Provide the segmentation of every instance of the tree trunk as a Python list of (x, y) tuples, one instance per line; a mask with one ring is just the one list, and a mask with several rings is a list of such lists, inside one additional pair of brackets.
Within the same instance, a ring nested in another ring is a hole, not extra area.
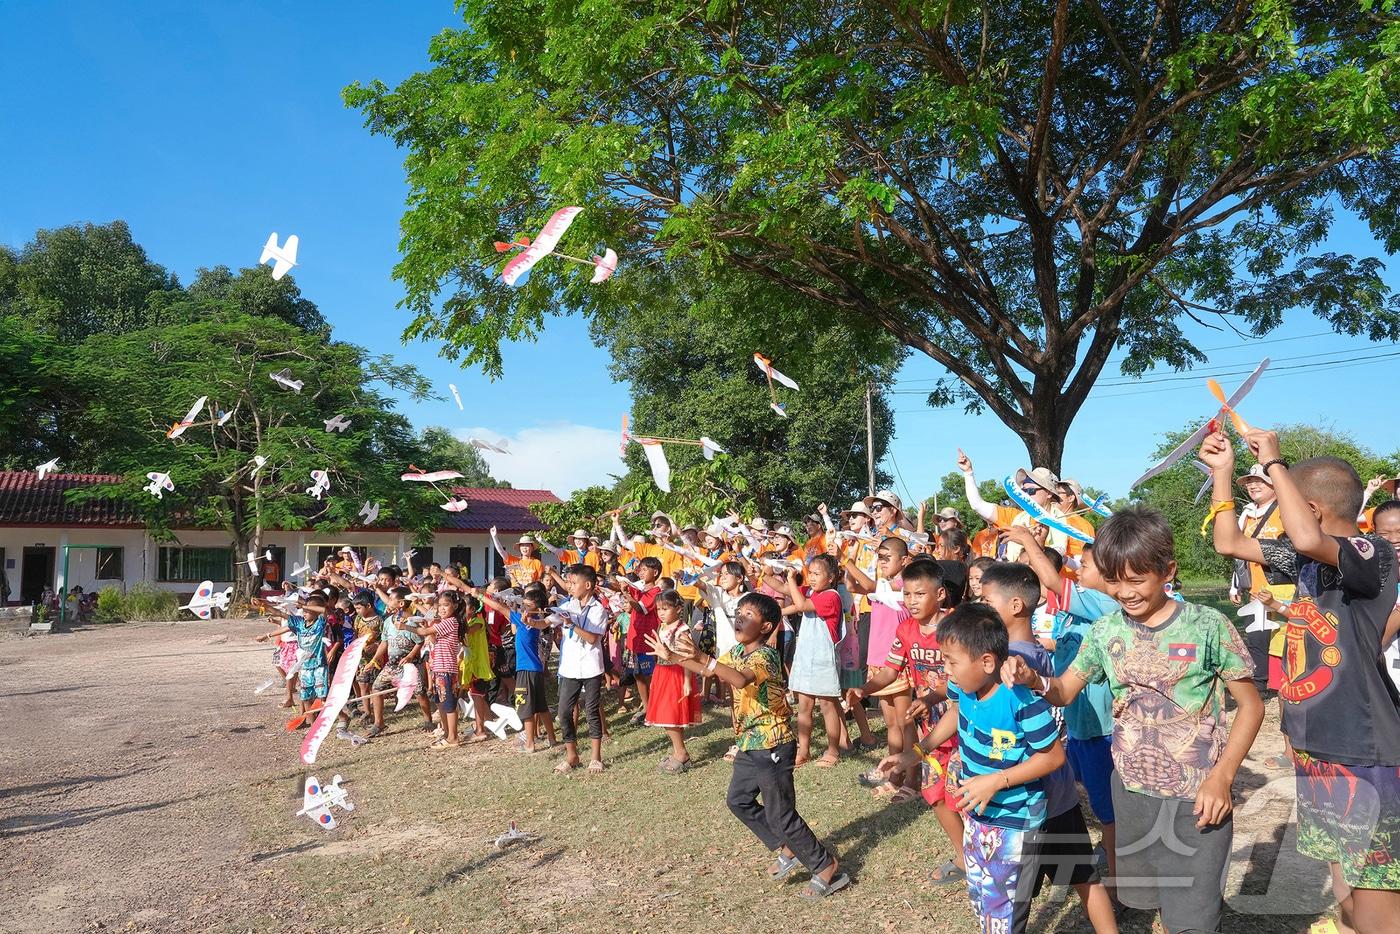
[(1024, 442), (1031, 461), (1029, 467), (1046, 467), (1058, 476), (1061, 472), (1066, 436), (1075, 414), (1075, 409), (1067, 406), (1057, 392), (1038, 392), (1029, 415), (1029, 426), (1018, 433)]

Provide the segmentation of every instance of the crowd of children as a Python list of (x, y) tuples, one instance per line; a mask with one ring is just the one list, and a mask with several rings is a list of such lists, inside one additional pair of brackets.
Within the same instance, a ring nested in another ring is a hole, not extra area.
[[(1116, 931), (1115, 903), (1158, 912), (1166, 931), (1220, 931), (1237, 775), (1264, 720), (1263, 692), (1277, 690), (1298, 790), (1299, 851), (1330, 863), (1342, 930), (1389, 931), (1400, 925), (1400, 698), (1389, 672), (1399, 620), (1395, 546), (1400, 543), (1400, 501), (1363, 512), (1371, 492), (1345, 462), (1323, 457), (1288, 465), (1272, 433), (1255, 430), (1245, 439), (1260, 463), (1245, 477), (1246, 515), (1235, 516), (1234, 448), (1222, 433), (1206, 437), (1199, 459), (1212, 470), (1215, 496), (1205, 526), (1220, 553), (1241, 562), (1236, 590), (1259, 602), (1258, 629), (1242, 635), (1220, 611), (1184, 601), (1174, 589), (1176, 544), (1166, 519), (1146, 507), (1124, 508), (1094, 527), (1084, 519), (1081, 488), (1041, 467), (1016, 474), (1026, 499), (1064, 526), (1092, 532), (1092, 545), (977, 495), (971, 461), (959, 451), (970, 504), (988, 526), (970, 538), (955, 510), (944, 510), (927, 533), (889, 490), (864, 498), (833, 519), (823, 505), (803, 520), (805, 537), (761, 519), (717, 518), (701, 529), (654, 513), (648, 535), (630, 536), (615, 513), (604, 541), (578, 529), (564, 551), (527, 536), (513, 555), (500, 548), (507, 574), (480, 588), (449, 567), (377, 567), (347, 550), (306, 588), (265, 604), (285, 625), (259, 638), (279, 640), (273, 659), (288, 685), (283, 705), (315, 709), (343, 646), (358, 635), (367, 641), (345, 720), (363, 719), (368, 739), (384, 729), (386, 693), (413, 698), (435, 751), (490, 740), (491, 703), (508, 702), (522, 720), (519, 749), (565, 748), (555, 772), (604, 772), (605, 706), (640, 705), (627, 722), (661, 728), (671, 741), (658, 772), (675, 775), (692, 767), (684, 731), (701, 722), (703, 703), (728, 697), (734, 728), (728, 807), (775, 856), (767, 874), (777, 881), (805, 868), (807, 898), (823, 898), (850, 885), (850, 876), (799, 814), (792, 773), (801, 767), (828, 768), (856, 750), (875, 748), (866, 710), (884, 717), (886, 755), (858, 779), (892, 806), (921, 800), (931, 807), (955, 854), (927, 876), (933, 886), (964, 886), (984, 931), (1024, 931), (1031, 900), (1045, 882), (1074, 888), (1095, 931)], [(1080, 803), (1081, 787), (1100, 829), (1097, 846)], [(587, 729), (588, 759), (579, 754), (579, 729)]]

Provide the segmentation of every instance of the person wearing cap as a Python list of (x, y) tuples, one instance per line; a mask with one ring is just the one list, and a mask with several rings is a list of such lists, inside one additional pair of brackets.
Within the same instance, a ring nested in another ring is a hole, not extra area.
[[(1249, 538), (1267, 540), (1280, 539), (1284, 534), (1282, 516), (1278, 509), (1273, 483), (1260, 465), (1256, 464), (1236, 481), (1250, 501), (1240, 512), (1238, 522), (1241, 531)], [(1235, 559), (1230, 590), (1230, 601), (1238, 606), (1246, 601), (1248, 596), (1266, 590), (1283, 602), (1288, 602), (1293, 595), (1291, 582), (1277, 577), (1277, 584), (1269, 582), (1267, 567), (1258, 563)], [(1271, 621), (1264, 625), (1246, 627), (1245, 642), (1254, 665), (1253, 678), (1260, 695), (1267, 699), (1271, 681), (1277, 686), (1281, 679), (1281, 665), (1276, 661), (1271, 668), (1270, 662), (1272, 637), (1276, 631), (1282, 638), (1283, 630)], [(1279, 654), (1274, 657), (1281, 657), (1282, 646), (1280, 637)]]
[(796, 537), (791, 528), (785, 524), (776, 527), (770, 534), (768, 546), (762, 556), (782, 561), (803, 562), (803, 554), (796, 542)]
[(957, 510), (952, 507), (945, 507), (936, 514), (937, 523), (940, 532), (956, 528), (960, 529), (963, 528), (963, 522)]
[[(877, 550), (880, 539), (873, 532), (874, 520), (870, 508), (864, 500), (856, 500), (850, 509), (840, 512), (840, 518), (847, 532), (854, 536), (841, 539), (837, 556), (840, 563), (852, 562), (868, 577), (873, 579), (876, 574)], [(861, 635), (862, 650), (866, 649), (868, 642), (870, 604), (868, 595), (862, 594), (857, 597), (856, 610), (859, 615), (858, 629)]]
[[(965, 494), (970, 506), (990, 525), (999, 528), (1008, 528), (1014, 525), (1031, 527), (1034, 523), (1030, 516), (1018, 507), (992, 504), (983, 499), (977, 486), (972, 463), (965, 453), (959, 451), (957, 464), (964, 477)], [(1018, 469), (1015, 479), (1023, 494), (1048, 514), (1057, 517), (1061, 516), (1056, 489), (1058, 477), (1046, 467), (1035, 467), (1030, 470)], [(1051, 528), (1047, 544), (1062, 555), (1066, 553), (1066, 541), (1068, 536)], [(1005, 545), (1005, 559), (1015, 561), (1023, 549), (1012, 541)]]
[(542, 580), (545, 575), (545, 569), (543, 563), (537, 556), (535, 540), (528, 534), (522, 535), (518, 541), (519, 555), (511, 555), (504, 550), (499, 541), (496, 528), (492, 527), (489, 532), (494, 548), (505, 566), (506, 575), (511, 581), (513, 587), (521, 589), (530, 584)]

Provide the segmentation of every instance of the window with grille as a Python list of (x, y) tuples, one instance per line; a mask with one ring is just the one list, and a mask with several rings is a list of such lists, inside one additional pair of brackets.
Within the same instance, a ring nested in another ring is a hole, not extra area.
[(157, 579), (162, 582), (177, 582), (230, 581), (234, 579), (232, 549), (227, 547), (160, 547), (159, 552)]

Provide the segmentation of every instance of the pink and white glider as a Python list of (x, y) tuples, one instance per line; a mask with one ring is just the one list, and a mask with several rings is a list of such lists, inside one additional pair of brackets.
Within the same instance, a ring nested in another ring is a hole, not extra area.
[(511, 242), (495, 241), (495, 249), (501, 253), (523, 248), (522, 252), (508, 261), (501, 273), (502, 282), (512, 285), (546, 255), (554, 255), (573, 262), (594, 267), (591, 283), (600, 283), (612, 277), (615, 272), (618, 261), (617, 253), (607, 248), (602, 256), (595, 256), (587, 260), (557, 252), (555, 248), (574, 220), (583, 209), (577, 205), (558, 209), (549, 219), (533, 242), (527, 237), (522, 236)]

